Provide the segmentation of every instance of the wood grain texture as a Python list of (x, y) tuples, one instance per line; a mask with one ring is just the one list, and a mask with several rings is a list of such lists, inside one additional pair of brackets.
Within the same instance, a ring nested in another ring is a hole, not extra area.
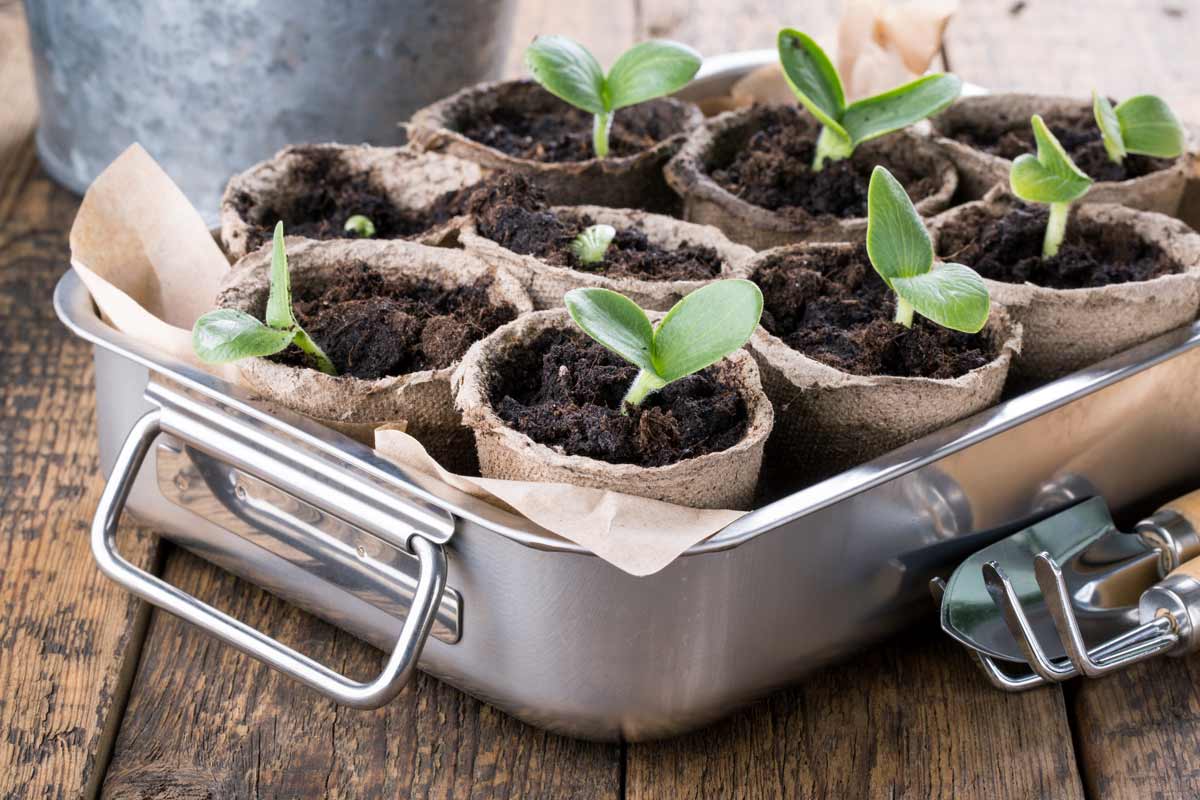
[(606, 70), (621, 53), (635, 42), (635, 9), (637, 0), (611, 0), (576, 2), (569, 0), (516, 0), (515, 17), (511, 42), (504, 74), (506, 78), (528, 77), (528, 71), (523, 60), (524, 50), (536, 35), (561, 34), (577, 39), (589, 49)]
[(662, 38), (677, 40), (696, 48), (706, 57), (736, 50), (761, 49), (774, 49), (777, 31), (783, 27), (796, 27), (811, 33), (825, 43), (833, 44), (837, 21), (840, 15), (841, 0), (813, 0), (801, 4), (773, 2), (769, 0), (728, 0), (719, 4), (706, 0), (640, 0), (636, 5), (637, 39)]
[[(139, 627), (139, 604), (100, 575), (90, 557), (87, 529), (101, 489), (94, 419), (90, 349), (56, 322), (50, 302), (53, 285), (67, 265), (66, 231), (76, 211), (78, 200), (53, 184), (37, 167), (32, 148), (24, 145), (10, 151), (0, 195), (8, 200), (0, 225), (0, 381), (3, 400), (0, 417), (0, 637), (0, 798), (74, 798), (92, 796), (111, 742), (136, 657)], [(132, 543), (121, 539), (126, 555), (144, 566), (152, 562), (152, 540), (138, 535)]]
[(628, 798), (902, 798), (980, 798), (1024, 800), (1082, 798), (1062, 696), (1056, 688), (1016, 696), (997, 692), (977, 673), (962, 650), (936, 630), (917, 630), (846, 665), (825, 669), (795, 689), (779, 693), (735, 718), (689, 737), (628, 747)]
[[(207, 798), (522, 798), (545, 797), (614, 798), (619, 792), (621, 747), (570, 741), (527, 726), (423, 674), (386, 708), (371, 712), (340, 707), (168, 615), (156, 611), (149, 630), (132, 693), (103, 790), (104, 798), (156, 798), (176, 800)], [(381, 652), (178, 549), (168, 557), (165, 579), (341, 672), (363, 679), (379, 671)]]

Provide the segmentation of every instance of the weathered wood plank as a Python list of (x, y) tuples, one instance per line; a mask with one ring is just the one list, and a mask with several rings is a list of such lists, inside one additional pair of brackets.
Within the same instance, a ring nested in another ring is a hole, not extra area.
[(635, 10), (638, 0), (606, 0), (602, 2), (556, 2), (552, 0), (517, 0), (511, 42), (504, 74), (507, 78), (525, 77), (528, 73), (523, 60), (524, 48), (539, 34), (560, 34), (570, 36), (582, 42), (606, 68), (635, 41)]
[(838, 0), (821, 0), (799, 4), (775, 3), (762, 0), (745, 0), (715, 4), (704, 0), (656, 0), (637, 4), (637, 39), (664, 38), (676, 40), (692, 46), (707, 56), (738, 50), (775, 48), (775, 36), (781, 27), (796, 27), (809, 32), (832, 44), (842, 2)]
[(960, 9), (947, 31), (947, 49), (952, 69), (965, 79), (995, 89), (1020, 89), (1085, 97), (1095, 88), (1117, 98), (1148, 92), (1163, 96), (1182, 117), (1200, 122), (1200, 83), (1195, 79), (1200, 60), (1195, 44), (1200, 37), (1200, 7), (1190, 2), (1127, 0), (1094, 0), (1090, 2), (997, 2), (993, 0), (960, 0)]
[(1069, 800), (1082, 797), (1061, 693), (1054, 689), (1013, 696), (995, 691), (974, 668), (963, 651), (937, 631), (922, 629), (847, 664), (824, 670), (793, 690), (780, 693), (726, 723), (691, 736), (665, 742), (629, 746), (628, 798), (770, 798), (774, 797), (905, 798), (919, 799), (972, 797)]
[[(501, 798), (548, 797), (612, 798), (619, 794), (621, 748), (562, 739), (524, 725), (423, 674), (390, 705), (373, 713), (341, 708), (168, 615), (155, 612), (102, 796), (109, 798), (244, 798), (342, 797)], [(181, 551), (172, 552), (164, 574), (169, 581), (345, 673), (363, 678), (379, 670), (380, 652)]]

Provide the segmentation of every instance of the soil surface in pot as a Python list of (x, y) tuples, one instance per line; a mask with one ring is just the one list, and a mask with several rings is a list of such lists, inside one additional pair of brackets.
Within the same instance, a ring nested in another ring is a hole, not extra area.
[(1000, 218), (990, 218), (981, 225), (978, 219), (961, 217), (948, 223), (939, 234), (938, 248), (941, 258), (969, 265), (986, 278), (1007, 283), (1030, 283), (1051, 289), (1078, 289), (1147, 280), (1182, 271), (1182, 267), (1158, 246), (1139, 238), (1130, 225), (1101, 225), (1072, 216), (1068, 223), (1066, 235), (1057, 255), (1050, 258), (1042, 258), (1042, 248), (1049, 210), (1042, 206), (1020, 205)]
[[(301, 325), (332, 361), (339, 374), (369, 380), (450, 366), (460, 359), (470, 345), (518, 316), (516, 308), (508, 304), (494, 305), (488, 297), (489, 279), (449, 288), (427, 280), (389, 280), (365, 263), (345, 266), (324, 286), (294, 286), (294, 310)], [(292, 366), (309, 366), (306, 357), (293, 345), (277, 358)]]
[(738, 388), (722, 382), (719, 365), (679, 380), (648, 396), (641, 406), (622, 415), (619, 404), (638, 370), (579, 333), (550, 330), (541, 332), (533, 341), (511, 351), (496, 367), (489, 398), (498, 415), (510, 426), (537, 442), (566, 453), (616, 463), (627, 463), (645, 467), (657, 467), (729, 448), (744, 438), (749, 422), (748, 409)]
[[(587, 161), (593, 158), (593, 115), (554, 98), (551, 112), (532, 112), (521, 108), (500, 107), (486, 111), (476, 110), (471, 117), (462, 122), (459, 132), (471, 140), (496, 149), (512, 157), (550, 163)], [(609, 158), (637, 155), (680, 132), (678, 110), (665, 100), (653, 100), (621, 109), (614, 113), (609, 143)]]
[[(1129, 154), (1118, 164), (1111, 162), (1104, 147), (1101, 133), (1090, 108), (1073, 114), (1052, 114), (1045, 118), (1047, 125), (1080, 169), (1096, 181), (1123, 181), (1172, 167), (1174, 160)], [(1036, 143), (1031, 126), (1027, 123), (1011, 131), (987, 130), (982, 124), (967, 124), (952, 132), (950, 138), (975, 148), (1011, 161), (1024, 153), (1036, 153)]]
[(788, 346), (817, 361), (851, 374), (945, 379), (958, 377), (995, 359), (999, 350), (987, 334), (967, 334), (942, 328), (915, 314), (912, 328), (906, 328), (892, 321), (895, 306), (893, 294), (871, 267), (864, 245), (850, 251), (819, 255), (811, 254), (782, 256), (759, 267), (753, 277), (764, 294), (763, 326)]
[(666, 249), (653, 244), (642, 230), (635, 227), (619, 228), (602, 261), (591, 264), (581, 263), (569, 247), (573, 239), (595, 222), (589, 216), (564, 212), (560, 214), (551, 211), (540, 192), (522, 176), (506, 175), (478, 185), (463, 203), (474, 216), (479, 234), (516, 253), (535, 256), (550, 264), (615, 278), (633, 278), (645, 280), (704, 280), (718, 277), (722, 264), (720, 256), (712, 247), (684, 244), (678, 248)]
[(320, 240), (352, 237), (344, 229), (345, 221), (356, 214), (370, 218), (376, 229), (375, 238), (383, 239), (406, 238), (422, 234), (456, 215), (455, 202), (460, 192), (448, 192), (426, 208), (413, 209), (396, 206), (368, 173), (354, 171), (334, 152), (318, 148), (301, 150), (293, 168), (302, 187), (273, 204), (260, 204), (244, 191), (232, 198), (238, 213), (250, 226), (247, 244), (248, 250), (254, 250), (271, 240), (275, 224), (282, 219), (287, 234)]
[[(816, 145), (815, 130), (802, 115), (808, 113), (792, 106), (778, 106), (757, 111), (761, 126), (726, 163), (709, 163), (712, 178), (723, 188), (743, 200), (790, 217), (834, 216), (840, 218), (865, 218), (870, 173), (879, 160), (863, 153), (861, 149), (848, 159), (826, 163), (821, 171), (811, 170)], [(885, 165), (904, 186), (915, 203), (937, 192), (938, 183), (935, 177), (917, 174), (906, 166), (885, 161)]]

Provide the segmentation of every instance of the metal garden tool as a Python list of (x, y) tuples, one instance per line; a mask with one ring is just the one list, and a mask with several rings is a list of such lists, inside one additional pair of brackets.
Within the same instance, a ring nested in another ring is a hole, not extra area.
[[(940, 604), (942, 628), (967, 647), (994, 686), (1009, 691), (1020, 691), (1081, 675), (1096, 677), (1162, 653), (1181, 655), (1200, 647), (1200, 494), (1199, 490), (1167, 504), (1125, 534), (1115, 527), (1103, 498), (1095, 497), (1075, 504), (977, 552), (958, 567), (948, 580), (934, 579), (931, 587)], [(1000, 667), (1001, 660), (1026, 666), (1018, 675)]]

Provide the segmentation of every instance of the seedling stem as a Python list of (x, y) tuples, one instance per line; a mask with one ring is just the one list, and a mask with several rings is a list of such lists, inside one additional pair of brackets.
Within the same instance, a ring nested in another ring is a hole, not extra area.
[(1055, 256), (1058, 252), (1065, 235), (1070, 207), (1070, 202), (1054, 202), (1049, 204), (1049, 217), (1045, 234), (1043, 248), (1043, 257), (1047, 258)]

